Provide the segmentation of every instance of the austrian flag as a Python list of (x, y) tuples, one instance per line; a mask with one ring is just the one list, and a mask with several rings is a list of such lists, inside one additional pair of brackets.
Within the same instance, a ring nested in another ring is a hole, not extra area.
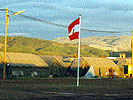
[(70, 40), (78, 39), (79, 37), (79, 24), (80, 18), (77, 19), (71, 23), (68, 27), (69, 36)]

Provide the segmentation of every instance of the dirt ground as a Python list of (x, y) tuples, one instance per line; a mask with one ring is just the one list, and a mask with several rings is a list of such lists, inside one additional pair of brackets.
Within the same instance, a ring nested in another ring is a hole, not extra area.
[(133, 100), (133, 79), (80, 79), (80, 83), (79, 87), (76, 87), (76, 79), (64, 78), (55, 78), (53, 79), (40, 79), (16, 80), (0, 80), (0, 100)]

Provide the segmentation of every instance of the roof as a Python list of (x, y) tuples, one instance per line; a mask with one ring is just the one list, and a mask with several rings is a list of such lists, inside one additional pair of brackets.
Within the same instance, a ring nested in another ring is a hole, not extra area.
[[(11, 64), (13, 66), (31, 66), (34, 67), (32, 66), (37, 67), (48, 67), (48, 65), (40, 56), (32, 54), (26, 53), (15, 53), (7, 52), (7, 56), (6, 57), (7, 63)], [(1, 57), (4, 58), (4, 53), (2, 52), (0, 52)]]
[[(79, 59), (75, 58), (72, 63), (71, 66), (71, 68), (77, 68), (78, 64), (78, 60)], [(84, 67), (81, 65), (86, 64), (87, 64), (87, 63), (83, 57), (80, 58), (80, 62), (79, 65), (80, 63), (80, 67)]]
[(113, 60), (119, 62), (116, 64), (121, 65), (127, 65), (131, 64), (131, 58), (118, 58), (115, 60)]
[(96, 67), (100, 67), (98, 66), (103, 67), (118, 67), (112, 60), (105, 58), (89, 57), (84, 57), (84, 58), (88, 64), (93, 66)]
[(131, 58), (125, 58), (125, 59), (129, 65), (130, 63), (131, 65)]
[[(112, 60), (105, 58), (91, 57), (83, 57), (81, 58), (80, 59), (80, 66), (81, 68), (83, 64), (86, 64), (90, 66), (99, 67), (99, 66), (104, 67), (110, 67), (115, 66), (113, 67), (118, 67)], [(71, 67), (77, 67), (78, 60), (76, 58)]]
[(76, 58), (63, 58), (62, 60), (64, 64), (68, 67), (70, 66), (75, 59)]
[(117, 58), (118, 57), (106, 57), (109, 59), (113, 60)]
[(53, 64), (54, 58), (53, 56), (39, 56), (50, 66), (54, 65)]
[(63, 67), (67, 67), (66, 68), (70, 66), (73, 60), (74, 59), (67, 59), (65, 58), (64, 60), (62, 56), (41, 56), (44, 61), (50, 66), (51, 66), (56, 63), (58, 65)]

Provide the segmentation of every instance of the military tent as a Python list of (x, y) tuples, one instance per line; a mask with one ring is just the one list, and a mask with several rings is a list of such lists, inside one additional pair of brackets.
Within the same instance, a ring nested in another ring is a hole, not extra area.
[[(120, 74), (120, 67), (113, 62), (113, 61), (106, 58), (91, 57), (84, 57), (80, 58), (80, 76), (85, 75), (85, 71), (87, 74), (87, 72), (92, 65), (94, 67), (95, 75), (95, 76), (108, 77), (109, 73), (109, 69), (112, 68), (113, 68), (113, 71), (115, 76), (119, 76)], [(77, 69), (77, 64), (78, 66), (77, 61), (77, 59), (72, 63), (71, 68), (72, 70), (76, 68), (75, 72)]]
[(61, 56), (41, 56), (44, 61), (49, 65), (49, 75), (53, 75), (55, 77), (62, 77), (66, 75), (68, 67), (70, 66), (71, 62), (68, 61)]
[[(49, 66), (48, 65), (41, 57), (33, 54), (25, 53), (15, 53), (7, 52), (6, 58), (7, 72), (7, 76), (10, 77), (24, 76), (28, 77), (32, 77), (36, 76), (41, 77), (47, 76), (47, 71)], [(1, 62), (3, 62), (4, 54), (3, 52), (0, 52)]]
[(115, 60), (114, 61), (119, 67), (120, 65), (121, 71), (121, 76), (123, 73), (123, 77), (125, 73), (126, 75), (128, 72), (128, 65), (131, 65), (131, 58), (118, 58)]

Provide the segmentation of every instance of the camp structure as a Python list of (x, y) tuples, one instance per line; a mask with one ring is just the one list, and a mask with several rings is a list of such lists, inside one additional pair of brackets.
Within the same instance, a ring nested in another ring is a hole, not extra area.
[[(48, 75), (48, 67), (49, 67), (47, 63), (42, 59), (40, 58), (42, 57), (33, 54), (25, 53), (13, 53), (7, 52), (6, 59), (6, 74), (8, 78), (17, 77), (44, 77)], [(4, 53), (2, 52), (0, 52), (1, 68), (0, 66), (1, 70), (0, 70), (2, 74), (3, 70), (3, 63)], [(2, 75), (1, 76), (2, 78)]]
[[(79, 72), (79, 76), (84, 76), (86, 74), (90, 67), (85, 60), (85, 58), (84, 60), (82, 56), (80, 59)], [(76, 77), (77, 76), (77, 72), (78, 60), (76, 57), (72, 62), (71, 66), (69, 68), (70, 70), (69, 71), (70, 75)]]
[[(80, 76), (92, 76), (90, 77), (94, 76), (107, 77), (109, 76), (109, 69), (112, 69), (113, 70), (113, 74), (116, 76), (119, 76), (120, 74), (120, 67), (113, 62), (113, 61), (106, 58), (90, 57), (81, 57), (80, 60), (80, 67), (79, 65), (80, 69)], [(78, 61), (79, 60), (75, 59), (72, 64), (71, 67), (71, 71), (72, 71), (76, 73), (77, 71)]]
[(121, 71), (121, 75), (123, 75), (123, 77), (130, 77), (129, 73), (130, 75), (130, 69), (129, 71), (131, 63), (131, 58), (118, 58), (113, 61), (116, 63), (119, 67), (120, 65)]
[(49, 75), (51, 75), (55, 77), (59, 77), (68, 76), (66, 75), (70, 73), (69, 72), (68, 69), (71, 64), (71, 63), (73, 60), (74, 59), (66, 58), (65, 58), (61, 56), (41, 56), (44, 61), (49, 65)]

